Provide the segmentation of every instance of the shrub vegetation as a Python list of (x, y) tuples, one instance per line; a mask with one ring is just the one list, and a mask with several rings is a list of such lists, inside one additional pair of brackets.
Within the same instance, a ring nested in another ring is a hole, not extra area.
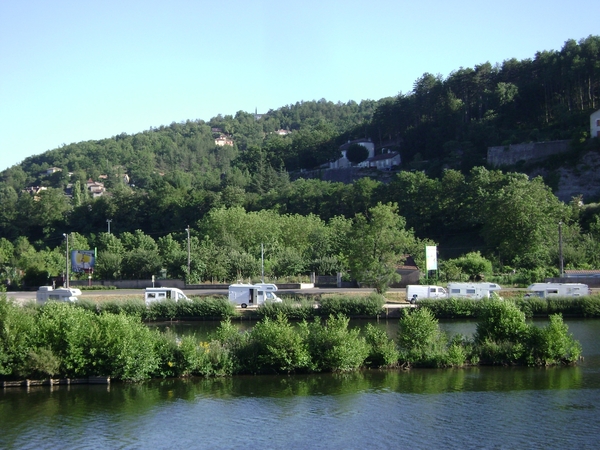
[[(49, 302), (42, 306), (19, 307), (1, 295), (0, 300), (0, 378), (9, 379), (29, 377), (82, 377), (100, 375), (128, 381), (138, 381), (154, 377), (219, 376), (247, 373), (283, 373), (343, 372), (370, 367), (414, 366), (431, 367), (459, 367), (471, 364), (540, 365), (572, 364), (581, 356), (581, 345), (571, 337), (560, 315), (552, 315), (546, 328), (539, 328), (527, 323), (525, 315), (513, 301), (487, 300), (480, 302), (480, 319), (473, 340), (458, 335), (450, 339), (440, 330), (438, 322), (431, 310), (422, 308), (406, 311), (399, 323), (397, 345), (384, 331), (369, 324), (363, 331), (349, 327), (349, 318), (341, 313), (324, 318), (318, 317), (293, 325), (283, 313), (274, 318), (266, 316), (250, 331), (241, 332), (226, 318), (208, 341), (200, 342), (192, 335), (180, 338), (171, 332), (162, 332), (147, 327), (139, 314), (88, 308), (67, 303)], [(187, 303), (185, 314), (206, 313), (208, 306), (200, 301)], [(156, 314), (177, 314), (181, 304), (165, 302)]]

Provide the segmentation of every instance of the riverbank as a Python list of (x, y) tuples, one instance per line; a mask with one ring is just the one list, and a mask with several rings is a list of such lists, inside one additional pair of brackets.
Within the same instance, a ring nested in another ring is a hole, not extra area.
[[(227, 319), (222, 321), (212, 337), (200, 342), (193, 336), (178, 336), (168, 330), (164, 332), (146, 326), (135, 313), (90, 310), (74, 304), (50, 302), (41, 307), (20, 307), (0, 298), (0, 320), (3, 324), (0, 342), (0, 381), (15, 381), (25, 379), (83, 378), (100, 374), (122, 381), (139, 381), (152, 378), (199, 376), (214, 377), (244, 374), (345, 372), (365, 368), (400, 367), (463, 367), (481, 365), (518, 365), (543, 366), (575, 363), (581, 354), (580, 344), (573, 340), (560, 316), (552, 316), (545, 328), (533, 326), (512, 301), (483, 300), (476, 335), (472, 338), (449, 338), (441, 332), (437, 320), (427, 308), (415, 308), (398, 320), (398, 341), (391, 340), (385, 331), (368, 324), (364, 329), (348, 328), (349, 318), (340, 312), (323, 317), (315, 316), (295, 324), (274, 308), (275, 318), (264, 316), (248, 331), (242, 332)], [(353, 305), (358, 308), (374, 308), (378, 299)], [(329, 305), (332, 310), (339, 305), (338, 299)]]

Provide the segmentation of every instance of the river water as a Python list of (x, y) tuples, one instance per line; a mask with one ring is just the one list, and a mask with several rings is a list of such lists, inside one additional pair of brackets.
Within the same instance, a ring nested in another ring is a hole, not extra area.
[[(221, 379), (160, 380), (138, 384), (113, 383), (109, 386), (71, 386), (24, 388), (10, 388), (0, 391), (0, 449), (192, 449), (196, 448), (235, 449), (266, 449), (451, 448), (511, 449), (516, 448), (598, 448), (600, 437), (600, 320), (567, 320), (571, 333), (582, 343), (585, 358), (577, 367), (557, 368), (497, 368), (397, 370), (299, 376), (243, 376)], [(475, 328), (471, 322), (450, 322), (441, 326), (450, 333), (470, 334)], [(398, 322), (380, 323), (393, 333)]]

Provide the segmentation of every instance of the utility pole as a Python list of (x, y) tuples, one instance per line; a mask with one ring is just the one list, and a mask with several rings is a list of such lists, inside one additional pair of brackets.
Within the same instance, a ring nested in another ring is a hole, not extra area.
[(564, 264), (563, 255), (562, 234), (562, 221), (560, 221), (559, 224), (559, 259), (560, 277), (562, 278), (564, 275)]
[(106, 219), (106, 220), (108, 227), (108, 234), (111, 234), (110, 225), (112, 221), (112, 219)]
[(65, 270), (66, 268), (65, 277), (65, 287), (69, 289), (69, 242), (68, 233), (63, 233), (63, 237), (64, 235), (66, 239), (66, 251)]
[(191, 253), (190, 234), (190, 228), (188, 224), (186, 231), (187, 231), (187, 257), (188, 255), (187, 264), (187, 271), (188, 277), (189, 277), (191, 269)]
[(264, 246), (262, 242), (261, 245), (261, 281), (264, 285)]

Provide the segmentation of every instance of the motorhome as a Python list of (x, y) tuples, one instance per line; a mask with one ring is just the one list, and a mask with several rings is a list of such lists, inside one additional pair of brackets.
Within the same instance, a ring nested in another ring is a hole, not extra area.
[(257, 306), (267, 302), (279, 302), (283, 301), (274, 293), (277, 291), (277, 286), (273, 284), (263, 284), (233, 284), (229, 286), (229, 290), (228, 297), (231, 302), (244, 308), (251, 306)]
[(580, 283), (535, 283), (527, 287), (529, 292), (525, 295), (528, 297), (534, 296), (542, 298), (553, 297), (576, 297), (589, 295), (590, 291), (588, 285)]
[(406, 299), (412, 304), (423, 298), (447, 298), (447, 291), (443, 287), (432, 285), (407, 285), (406, 290)]
[(36, 294), (36, 303), (42, 304), (48, 301), (74, 302), (78, 300), (77, 297), (81, 295), (81, 290), (73, 288), (59, 287), (61, 288), (54, 288), (51, 286), (40, 286)]
[(167, 287), (161, 287), (159, 288), (146, 288), (145, 293), (145, 300), (146, 306), (153, 302), (160, 301), (168, 299), (173, 300), (176, 302), (182, 300), (190, 300), (181, 290), (177, 288)]
[(494, 283), (465, 283), (457, 282), (457, 283), (448, 283), (448, 298), (470, 298), (475, 299), (490, 298), (495, 293), (501, 290), (501, 286)]

